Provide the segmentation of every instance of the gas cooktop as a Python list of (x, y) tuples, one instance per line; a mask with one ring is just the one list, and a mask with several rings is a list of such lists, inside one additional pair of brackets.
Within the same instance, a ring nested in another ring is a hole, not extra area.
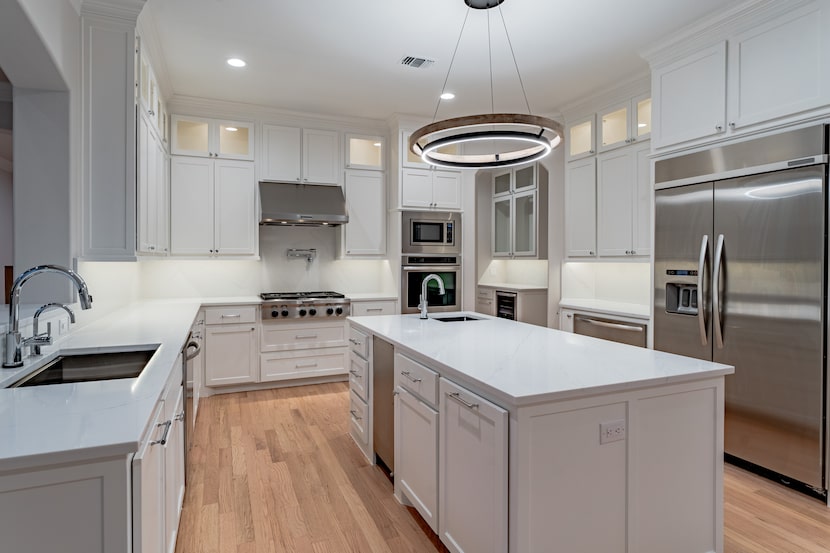
[(291, 300), (301, 300), (306, 301), (317, 300), (340, 299), (345, 298), (344, 294), (331, 291), (311, 291), (307, 292), (279, 292), (263, 293), (259, 296), (264, 300), (268, 301)]
[(263, 293), (259, 295), (264, 301), (261, 310), (263, 321), (272, 321), (282, 319), (296, 320), (300, 319), (343, 318), (349, 314), (350, 301), (343, 294), (331, 291), (311, 291), (307, 292), (283, 292)]

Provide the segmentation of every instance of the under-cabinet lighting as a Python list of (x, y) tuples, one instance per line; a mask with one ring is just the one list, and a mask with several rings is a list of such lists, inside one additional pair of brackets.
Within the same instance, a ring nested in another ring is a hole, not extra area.
[(380, 147), (383, 145), (379, 142), (376, 142), (372, 145), (376, 147)]
[(228, 64), (234, 67), (238, 67), (239, 68), (244, 67), (247, 65), (245, 61), (241, 59), (237, 58), (231, 58), (227, 60)]
[(238, 128), (234, 127), (225, 127), (225, 130), (229, 132), (237, 132), (238, 130)]
[(647, 124), (645, 123), (638, 123), (638, 128), (643, 128), (647, 127)]

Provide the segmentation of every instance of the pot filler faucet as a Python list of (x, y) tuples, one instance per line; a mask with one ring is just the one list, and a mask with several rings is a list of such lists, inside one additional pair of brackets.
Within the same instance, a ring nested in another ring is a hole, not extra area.
[(443, 281), (437, 274), (431, 273), (424, 278), (421, 285), (421, 289), (420, 302), (418, 306), (420, 310), (420, 319), (427, 319), (428, 315), (427, 286), (429, 281), (433, 280), (437, 281), (439, 288), (439, 292), (441, 295), (445, 294), (445, 290)]
[[(26, 282), (37, 274), (46, 273), (55, 273), (64, 275), (74, 283), (78, 291), (81, 308), (85, 310), (92, 307), (92, 297), (89, 293), (86, 283), (78, 274), (66, 268), (55, 265), (41, 265), (29, 269), (21, 274), (14, 282), (10, 292), (9, 303), (9, 321), (5, 341), (5, 358), (2, 367), (7, 368), (13, 368), (22, 366), (22, 348), (31, 345), (37, 346), (51, 343), (51, 336), (44, 335), (23, 339), (19, 331), (19, 304), (21, 288)], [(39, 310), (38, 315), (43, 311)]]

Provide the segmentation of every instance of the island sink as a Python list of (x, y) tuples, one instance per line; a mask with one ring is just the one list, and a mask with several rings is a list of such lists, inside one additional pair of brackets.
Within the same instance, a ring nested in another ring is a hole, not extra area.
[(98, 353), (76, 354), (64, 354), (57, 357), (37, 370), (14, 383), (10, 387), (22, 387), (119, 379), (132, 378), (139, 376), (151, 358), (155, 354), (157, 347), (151, 349)]
[(443, 322), (456, 322), (473, 321), (482, 320), (479, 318), (467, 316), (446, 316), (444, 317), (431, 317), (436, 320)]

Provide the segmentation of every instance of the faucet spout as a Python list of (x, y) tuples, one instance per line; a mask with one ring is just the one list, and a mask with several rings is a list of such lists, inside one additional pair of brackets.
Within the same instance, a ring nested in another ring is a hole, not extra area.
[(428, 283), (433, 280), (437, 282), (439, 287), (439, 292), (442, 296), (446, 293), (443, 281), (438, 274), (431, 273), (424, 278), (421, 284), (421, 290), (419, 307), (420, 311), (420, 319), (428, 319), (428, 311), (427, 288)]
[[(40, 265), (27, 270), (17, 277), (12, 286), (9, 297), (9, 317), (8, 330), (6, 334), (6, 346), (3, 368), (12, 368), (22, 366), (22, 347), (24, 343), (19, 331), (19, 306), (21, 289), (26, 282), (38, 274), (45, 273), (53, 273), (60, 274), (70, 279), (78, 290), (80, 306), (83, 310), (92, 308), (92, 297), (84, 280), (74, 271), (58, 265)], [(70, 312), (70, 320), (74, 320), (74, 313), (62, 306)], [(38, 316), (46, 306), (38, 311)]]

